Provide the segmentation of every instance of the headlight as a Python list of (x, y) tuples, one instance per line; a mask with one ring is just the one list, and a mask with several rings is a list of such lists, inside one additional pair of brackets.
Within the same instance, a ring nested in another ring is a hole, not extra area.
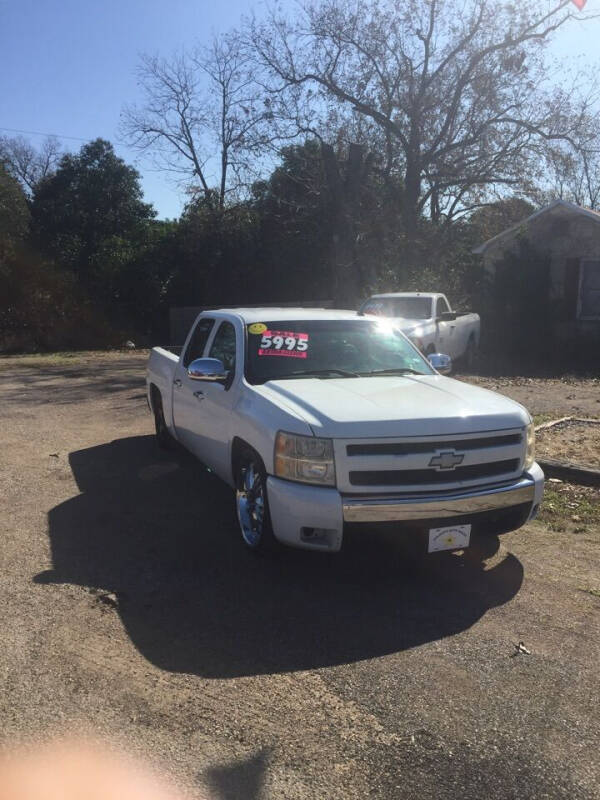
[(526, 427), (526, 452), (524, 462), (524, 469), (529, 469), (535, 461), (535, 432), (534, 423), (532, 422)]
[(328, 439), (290, 434), (279, 431), (276, 437), (275, 448), (275, 475), (285, 479), (315, 484), (335, 486), (335, 469), (332, 440)]

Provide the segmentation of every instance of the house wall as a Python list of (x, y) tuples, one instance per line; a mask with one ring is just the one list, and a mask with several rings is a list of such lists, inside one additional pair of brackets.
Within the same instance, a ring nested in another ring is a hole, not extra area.
[(548, 256), (550, 260), (551, 296), (556, 299), (565, 301), (567, 309), (566, 319), (557, 322), (557, 332), (564, 338), (577, 334), (588, 334), (597, 335), (600, 331), (600, 322), (576, 320), (576, 309), (579, 287), (579, 259), (600, 259), (600, 219), (596, 221), (583, 215), (555, 207), (512, 234), (490, 244), (482, 256), (485, 272), (490, 276), (494, 275), (496, 264), (508, 253), (518, 254), (520, 236), (525, 236), (539, 252)]

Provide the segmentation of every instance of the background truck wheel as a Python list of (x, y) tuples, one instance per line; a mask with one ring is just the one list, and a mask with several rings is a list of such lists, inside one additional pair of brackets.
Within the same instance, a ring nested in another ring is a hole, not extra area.
[(168, 430), (164, 416), (161, 396), (159, 390), (154, 390), (152, 396), (152, 405), (154, 416), (156, 440), (160, 448), (164, 450), (172, 449), (173, 444), (173, 440)]
[(261, 460), (256, 453), (250, 450), (244, 450), (237, 459), (236, 474), (236, 509), (243, 541), (250, 550), (259, 553), (274, 552), (278, 547), (278, 543), (273, 533), (269, 514), (266, 482), (267, 476)]

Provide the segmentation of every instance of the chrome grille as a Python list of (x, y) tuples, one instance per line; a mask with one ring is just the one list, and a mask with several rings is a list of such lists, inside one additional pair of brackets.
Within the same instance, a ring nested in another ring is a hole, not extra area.
[(400, 484), (410, 486), (426, 483), (448, 483), (449, 480), (480, 479), (512, 472), (518, 468), (519, 461), (515, 459), (501, 461), (484, 464), (476, 464), (464, 467), (458, 467), (451, 471), (430, 469), (416, 470), (355, 471), (349, 473), (350, 483), (354, 486), (395, 486)]
[(440, 490), (474, 486), (511, 479), (521, 473), (524, 454), (524, 429), (514, 429), (448, 436), (433, 436), (340, 440), (334, 441), (338, 489), (343, 493), (354, 494), (363, 487), (370, 493), (389, 492)]
[(374, 455), (408, 455), (414, 453), (424, 453), (446, 448), (451, 444), (452, 448), (463, 451), (477, 449), (496, 447), (502, 447), (513, 444), (520, 444), (522, 440), (522, 433), (511, 434), (449, 441), (397, 442), (354, 444), (346, 446), (347, 456)]

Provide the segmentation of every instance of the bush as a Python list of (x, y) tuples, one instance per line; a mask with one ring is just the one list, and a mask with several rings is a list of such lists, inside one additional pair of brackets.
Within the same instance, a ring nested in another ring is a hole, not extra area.
[(74, 349), (101, 348), (118, 344), (126, 337), (112, 329), (102, 314), (80, 288), (74, 275), (56, 268), (52, 263), (47, 262), (19, 247), (11, 258), (0, 264), (0, 352), (29, 352)]

